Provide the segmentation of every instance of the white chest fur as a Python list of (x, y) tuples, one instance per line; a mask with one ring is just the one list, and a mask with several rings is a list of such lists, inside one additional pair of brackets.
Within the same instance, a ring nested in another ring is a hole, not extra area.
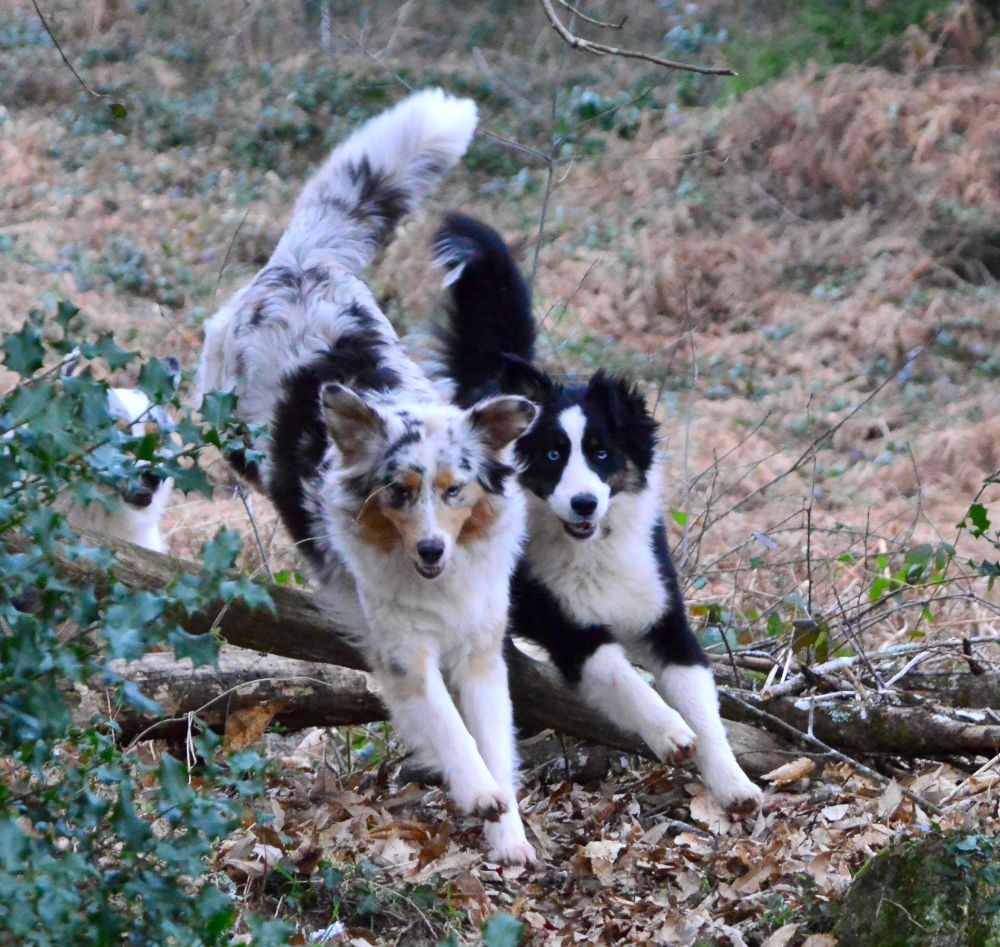
[(567, 535), (562, 525), (546, 504), (529, 494), (529, 537), (526, 549), (526, 559), (531, 571), (556, 597), (568, 615), (581, 624), (606, 624), (620, 637), (629, 638), (642, 634), (665, 611), (667, 600), (652, 545), (652, 533), (657, 514), (655, 488), (651, 486), (640, 494), (615, 496), (597, 534), (592, 540), (577, 540)]

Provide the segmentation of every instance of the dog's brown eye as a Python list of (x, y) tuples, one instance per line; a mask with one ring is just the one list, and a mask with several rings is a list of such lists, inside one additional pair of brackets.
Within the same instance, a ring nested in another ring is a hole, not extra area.
[(406, 503), (409, 497), (410, 492), (407, 487), (397, 483), (393, 483), (389, 490), (390, 496), (390, 502), (400, 506)]

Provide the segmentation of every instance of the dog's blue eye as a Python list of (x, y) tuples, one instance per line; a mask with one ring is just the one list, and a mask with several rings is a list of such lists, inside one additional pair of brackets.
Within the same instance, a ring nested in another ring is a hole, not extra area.
[(454, 498), (458, 496), (461, 491), (460, 487), (456, 485), (451, 485), (446, 491), (446, 497), (450, 498)]
[(597, 451), (595, 456), (598, 461), (603, 461), (608, 458), (608, 454), (607, 450), (601, 450)]
[(549, 461), (554, 462), (558, 461), (561, 455), (559, 450), (553, 450), (548, 451), (547, 457)]

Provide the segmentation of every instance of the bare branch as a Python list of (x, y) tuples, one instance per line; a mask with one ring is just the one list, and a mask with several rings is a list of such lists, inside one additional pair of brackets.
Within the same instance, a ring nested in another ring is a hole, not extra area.
[(585, 14), (581, 11), (564, 0), (558, 0), (560, 5), (571, 12), (575, 16), (587, 22), (600, 27), (615, 29), (622, 29), (628, 18), (628, 14), (625, 14), (617, 24), (596, 19)]
[[(582, 38), (571, 32), (559, 18), (550, 0), (540, 0), (543, 9), (552, 27), (571, 48), (581, 50), (598, 56), (609, 55), (646, 61), (667, 68), (707, 75), (733, 76), (738, 74), (733, 69), (702, 66), (669, 60), (639, 51), (628, 50), (603, 44)], [(573, 11), (578, 15), (578, 11)]]
[(84, 90), (93, 97), (101, 99), (110, 97), (105, 93), (99, 93), (88, 84), (76, 70), (68, 58), (41, 11), (36, 0), (32, 0), (32, 4), (39, 19), (43, 27), (55, 46), (62, 60)]

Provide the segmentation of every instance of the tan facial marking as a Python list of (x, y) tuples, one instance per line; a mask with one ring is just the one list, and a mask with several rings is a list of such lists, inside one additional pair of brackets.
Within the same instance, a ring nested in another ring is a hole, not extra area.
[(377, 497), (371, 497), (364, 505), (356, 520), (360, 531), (360, 537), (365, 543), (374, 547), (387, 554), (400, 542), (400, 534)]
[(435, 487), (438, 492), (442, 493), (450, 487), (454, 485), (460, 485), (460, 482), (456, 480), (454, 474), (450, 468), (445, 467), (439, 470), (435, 477), (434, 482)]
[[(432, 532), (445, 533), (453, 544), (465, 544), (486, 538), (499, 515), (491, 499), (484, 489), (475, 481), (465, 484), (458, 505), (445, 499), (446, 491), (453, 486), (463, 486), (450, 467), (442, 467), (435, 473), (433, 481), (433, 523), (424, 502), (397, 507), (391, 504), (389, 487), (379, 489), (366, 502), (357, 519), (362, 540), (388, 554), (401, 543), (408, 554), (415, 557), (417, 544)], [(423, 484), (421, 474), (406, 470), (395, 481), (411, 491), (411, 496), (418, 496)]]
[(469, 511), (469, 515), (463, 524), (462, 529), (458, 537), (458, 542), (463, 544), (483, 539), (489, 534), (498, 517), (498, 513), (488, 494), (476, 483), (475, 487), (478, 497)]
[(391, 524), (407, 552), (411, 555), (415, 554), (417, 543), (427, 536), (428, 530), (427, 518), (421, 506), (405, 507), (401, 508), (387, 507), (383, 509), (383, 515)]
[(407, 470), (398, 478), (398, 482), (408, 489), (412, 495), (418, 494), (422, 486), (422, 477), (417, 471), (411, 470)]

